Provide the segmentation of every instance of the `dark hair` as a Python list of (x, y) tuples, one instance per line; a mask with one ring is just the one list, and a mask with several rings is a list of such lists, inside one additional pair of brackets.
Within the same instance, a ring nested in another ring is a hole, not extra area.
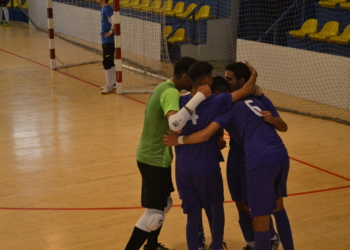
[(214, 76), (213, 78), (213, 82), (211, 88), (211, 90), (214, 94), (216, 92), (223, 93), (229, 93), (230, 91), (230, 87), (229, 83), (224, 77), (218, 76)]
[(251, 73), (247, 65), (241, 62), (235, 62), (230, 64), (225, 67), (225, 71), (230, 71), (234, 73), (234, 75), (236, 78), (238, 80), (244, 77), (245, 81), (248, 81), (251, 75)]
[(194, 63), (190, 68), (188, 72), (188, 74), (191, 80), (194, 82), (200, 78), (211, 75), (212, 74), (213, 66), (207, 62), (201, 61)]
[(189, 57), (182, 57), (175, 63), (174, 68), (174, 76), (178, 78), (179, 78), (184, 74), (188, 73), (189, 69), (193, 64), (197, 62), (197, 60), (193, 58)]

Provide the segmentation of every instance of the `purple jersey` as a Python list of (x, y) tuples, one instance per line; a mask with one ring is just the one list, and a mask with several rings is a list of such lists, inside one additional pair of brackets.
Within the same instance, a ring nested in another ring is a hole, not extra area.
[[(261, 101), (255, 97), (247, 97), (233, 104), (231, 109), (232, 117), (229, 124), (224, 128), (229, 132), (232, 141), (233, 139), (240, 149), (239, 154), (245, 153), (245, 164), (247, 170), (258, 168), (267, 164), (288, 159), (288, 153), (281, 139), (277, 133), (273, 125), (265, 122), (262, 117), (261, 110), (267, 110)], [(240, 155), (233, 155), (234, 159)], [(270, 112), (275, 116), (277, 112), (276, 113)]]
[[(182, 172), (195, 173), (206, 171), (210, 171), (214, 167), (218, 167), (218, 162), (224, 161), (217, 140), (216, 135), (213, 135), (208, 141), (197, 144), (189, 144), (177, 146), (175, 147), (176, 157), (176, 165)], [(225, 127), (231, 119), (231, 108), (232, 98), (231, 94), (222, 94), (218, 95), (212, 94), (212, 96), (203, 101), (192, 114), (192, 119), (188, 121), (182, 130), (182, 135), (188, 135), (204, 129), (212, 122), (217, 122), (221, 127)], [(186, 105), (192, 97), (191, 95), (187, 95), (180, 97), (180, 108)]]
[[(228, 156), (229, 161), (227, 162), (230, 162), (230, 165), (235, 165), (243, 167), (245, 166), (245, 154), (243, 146), (239, 146), (241, 145), (237, 143), (237, 140), (235, 140), (231, 139), (229, 143), (230, 149)], [(263, 95), (255, 97), (256, 98), (262, 103), (265, 107), (264, 111), (270, 111), (273, 116), (276, 117), (280, 117), (280, 116), (272, 102), (263, 94)], [(239, 135), (232, 135), (237, 137)], [(230, 136), (232, 137), (231, 133)]]

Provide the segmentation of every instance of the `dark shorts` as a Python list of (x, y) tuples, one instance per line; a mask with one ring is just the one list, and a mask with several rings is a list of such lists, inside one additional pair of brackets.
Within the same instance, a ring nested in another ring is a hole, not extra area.
[(184, 173), (176, 169), (176, 181), (179, 194), (182, 201), (182, 207), (185, 214), (192, 208), (204, 208), (216, 203), (223, 203), (224, 199), (223, 190), (223, 181), (219, 164), (216, 168), (209, 172), (201, 173)]
[(105, 69), (107, 70), (114, 66), (115, 65), (114, 62), (115, 44), (113, 43), (104, 43), (106, 44), (102, 44), (103, 60), (103, 62), (102, 62)]
[[(6, 4), (6, 0), (0, 0), (0, 7), (6, 7), (7, 3)], [(2, 18), (2, 17), (1, 16), (1, 18)]]
[(155, 209), (162, 210), (167, 206), (167, 199), (174, 190), (171, 175), (171, 167), (167, 168), (153, 166), (136, 161), (142, 177), (142, 184), (141, 203), (142, 207)]
[(232, 164), (228, 161), (227, 168), (227, 179), (228, 185), (232, 200), (238, 202), (243, 201), (243, 197), (247, 196), (246, 195), (246, 185), (247, 187), (246, 178), (246, 171), (245, 166), (234, 165)]
[(282, 161), (273, 163), (251, 170), (247, 170), (247, 195), (244, 199), (244, 204), (249, 207), (251, 216), (252, 217), (267, 215), (271, 215), (276, 207), (276, 200), (282, 197), (287, 197), (287, 188), (286, 186), (289, 169), (289, 160)]

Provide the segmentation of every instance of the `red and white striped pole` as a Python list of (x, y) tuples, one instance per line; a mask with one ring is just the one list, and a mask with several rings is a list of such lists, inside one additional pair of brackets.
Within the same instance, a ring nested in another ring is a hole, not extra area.
[(47, 0), (47, 6), (48, 24), (49, 43), (50, 59), (50, 68), (52, 69), (56, 69), (55, 51), (54, 34), (54, 30), (53, 13), (52, 4), (52, 0)]
[(116, 86), (117, 94), (121, 94), (123, 93), (122, 84), (122, 67), (121, 46), (121, 42), (122, 44), (121, 37), (121, 28), (120, 24), (121, 20), (120, 9), (120, 0), (115, 0), (114, 3), (114, 16), (115, 46), (115, 55), (116, 75), (116, 79), (117, 81)]

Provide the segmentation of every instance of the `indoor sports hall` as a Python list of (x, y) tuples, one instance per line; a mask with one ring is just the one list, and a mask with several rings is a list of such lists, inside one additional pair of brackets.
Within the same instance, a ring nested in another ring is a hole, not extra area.
[[(155, 86), (172, 76), (173, 65), (181, 56), (189, 56), (213, 64), (215, 75), (223, 75), (227, 63), (247, 60), (259, 72), (257, 83), (278, 109), (281, 116), (288, 126), (288, 132), (279, 133), (290, 155), (290, 170), (288, 180), (288, 197), (285, 202), (293, 234), (295, 249), (314, 250), (350, 249), (350, 1), (284, 0), (177, 0), (169, 1), (109, 0), (113, 8), (119, 2), (120, 10), (113, 22), (120, 21), (121, 34), (114, 37), (121, 47), (121, 61), (116, 57), (117, 73), (117, 89), (109, 94), (101, 94), (100, 86), (107, 85), (103, 68), (100, 35), (100, 5), (91, 0), (12, 0), (6, 2), (10, 17), (9, 26), (0, 26), (0, 250), (108, 250), (123, 250), (138, 219), (144, 210), (140, 205), (141, 177), (136, 164), (135, 152), (142, 130), (146, 103)], [(159, 241), (171, 249), (186, 250), (186, 218), (175, 186), (173, 207), (166, 217)], [(224, 185), (225, 232), (224, 239), (228, 249), (242, 249), (245, 244), (238, 222), (237, 210), (230, 196), (226, 181), (226, 163), (221, 163)], [(209, 249), (211, 239), (207, 219), (203, 216), (206, 239), (205, 249)], [(229, 151), (226, 147), (222, 152), (225, 159)], [(176, 174), (172, 163), (173, 180)]]

